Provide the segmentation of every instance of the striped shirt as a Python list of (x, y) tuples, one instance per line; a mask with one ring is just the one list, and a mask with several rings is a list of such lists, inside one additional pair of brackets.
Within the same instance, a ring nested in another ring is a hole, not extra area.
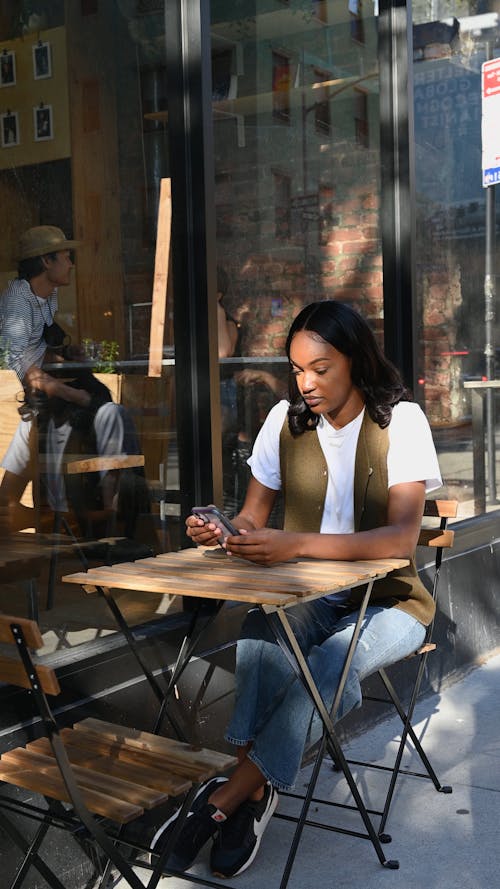
[(10, 280), (0, 297), (0, 343), (8, 361), (8, 366), (15, 371), (22, 382), (28, 368), (33, 365), (41, 367), (47, 346), (44, 337), (44, 324), (51, 325), (57, 310), (57, 288), (46, 300), (33, 294), (28, 281), (21, 279)]

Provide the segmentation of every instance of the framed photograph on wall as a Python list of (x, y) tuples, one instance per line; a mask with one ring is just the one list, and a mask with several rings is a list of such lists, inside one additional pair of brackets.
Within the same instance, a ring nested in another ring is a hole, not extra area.
[(52, 105), (40, 105), (33, 108), (34, 136), (35, 141), (42, 141), (54, 139), (53, 130), (53, 124)]
[(33, 61), (33, 71), (35, 80), (49, 78), (52, 76), (52, 69), (51, 50), (50, 43), (40, 41), (32, 47)]
[(20, 138), (18, 114), (17, 112), (11, 112), (10, 110), (0, 115), (0, 131), (2, 148), (7, 148), (16, 146), (20, 144)]
[(16, 71), (15, 52), (4, 49), (0, 54), (0, 87), (14, 86), (16, 83)]

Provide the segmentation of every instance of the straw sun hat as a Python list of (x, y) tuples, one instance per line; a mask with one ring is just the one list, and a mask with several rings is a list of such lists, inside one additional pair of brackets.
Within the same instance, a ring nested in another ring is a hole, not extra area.
[(58, 227), (46, 225), (29, 228), (20, 238), (18, 252), (16, 258), (18, 261), (64, 250), (76, 248), (81, 242), (67, 239), (62, 230)]

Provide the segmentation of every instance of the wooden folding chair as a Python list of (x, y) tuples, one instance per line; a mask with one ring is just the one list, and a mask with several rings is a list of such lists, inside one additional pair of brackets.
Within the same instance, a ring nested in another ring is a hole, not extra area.
[[(104, 858), (99, 887), (107, 887), (113, 865), (132, 889), (155, 888), (163, 872), (169, 872), (165, 865), (200, 783), (236, 765), (237, 761), (234, 757), (144, 732), (90, 718), (76, 724), (71, 728), (59, 728), (47, 698), (60, 692), (57, 676), (50, 667), (35, 663), (30, 650), (42, 646), (42, 638), (37, 624), (30, 620), (0, 615), (0, 643), (12, 644), (13, 654), (0, 657), (0, 681), (31, 690), (45, 736), (0, 756), (0, 782), (31, 791), (26, 799), (0, 792), (0, 825), (25, 856), (9, 889), (19, 889), (31, 867), (36, 868), (52, 889), (64, 889), (62, 883), (40, 854), (40, 847), (50, 827), (65, 829), (89, 839)], [(124, 854), (124, 848), (146, 852), (148, 844), (132, 843), (123, 837), (123, 827), (153, 808), (180, 794), (186, 794), (175, 829), (154, 863), (140, 863), (152, 873), (146, 885), (136, 874)], [(34, 836), (27, 840), (18, 826), (9, 819), (6, 812), (25, 817), (39, 824)], [(46, 799), (46, 809), (41, 800), (32, 794), (40, 795)]]
[[(394, 764), (389, 766), (355, 760), (348, 760), (351, 765), (363, 766), (390, 772), (391, 776), (378, 829), (381, 842), (391, 842), (391, 836), (384, 832), (393, 798), (398, 776), (404, 774), (428, 779), (432, 781), (436, 790), (442, 793), (452, 793), (452, 787), (441, 784), (414, 730), (411, 722), (425, 670), (428, 654), (436, 649), (436, 644), (432, 641), (434, 620), (427, 629), (423, 645), (409, 658), (416, 658), (417, 669), (408, 705), (405, 709), (385, 669), (380, 669), (377, 673), (387, 693), (387, 697), (377, 697), (373, 695), (364, 695), (363, 699), (385, 704), (389, 703), (393, 705), (402, 721), (403, 728)], [(458, 501), (426, 500), (424, 510), (424, 518), (439, 518), (439, 527), (435, 528), (422, 527), (417, 546), (435, 549), (433, 580), (431, 593), (436, 603), (443, 550), (452, 548), (454, 540), (454, 532), (446, 527), (449, 519), (457, 518)], [(410, 740), (423, 765), (425, 772), (417, 772), (401, 768), (402, 759), (409, 740)]]
[[(312, 772), (305, 795), (297, 793), (281, 791), (280, 795), (302, 801), (299, 817), (276, 812), (274, 817), (296, 823), (295, 831), (279, 888), (286, 889), (297, 851), (303, 827), (308, 826), (359, 837), (369, 837), (383, 866), (389, 869), (399, 869), (399, 861), (385, 858), (380, 843), (391, 843), (391, 836), (384, 832), (392, 801), (398, 776), (404, 774), (431, 779), (436, 789), (443, 793), (451, 793), (453, 788), (441, 784), (412, 726), (411, 722), (425, 668), (428, 653), (437, 647), (432, 641), (433, 623), (427, 630), (424, 642), (420, 649), (410, 656), (418, 658), (418, 665), (409, 703), (406, 712), (384, 668), (377, 672), (388, 694), (387, 698), (364, 695), (364, 699), (393, 705), (402, 720), (403, 728), (394, 765), (388, 766), (345, 758), (340, 746), (329, 743), (325, 731), (315, 757)], [(324, 756), (328, 752), (332, 758), (335, 771), (343, 771), (346, 776), (346, 767), (357, 766), (385, 770), (392, 774), (382, 811), (367, 810), (361, 799), (352, 774), (348, 783), (356, 805), (351, 805), (317, 797), (314, 794)], [(434, 547), (435, 553), (432, 597), (436, 601), (443, 549), (453, 546), (454, 532), (447, 529), (448, 519), (456, 517), (458, 506), (456, 501), (429, 500), (425, 502), (424, 517), (439, 518), (439, 528), (422, 528), (418, 542), (419, 546)], [(311, 803), (329, 808), (338, 808), (364, 813), (364, 821), (368, 834), (362, 834), (358, 831), (312, 819), (308, 815)], [(401, 768), (402, 757), (409, 738), (425, 767), (425, 772), (414, 772)], [(372, 824), (371, 815), (382, 817), (377, 830)], [(336, 710), (334, 701), (332, 713)]]

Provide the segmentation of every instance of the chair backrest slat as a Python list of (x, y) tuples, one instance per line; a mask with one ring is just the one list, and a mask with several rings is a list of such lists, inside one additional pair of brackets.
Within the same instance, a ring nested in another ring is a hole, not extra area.
[[(12, 656), (0, 656), (0, 681), (23, 688), (31, 688), (31, 684), (23, 663), (19, 655), (18, 646), (12, 632), (12, 625), (20, 626), (27, 648), (34, 650), (43, 647), (43, 639), (38, 624), (34, 621), (16, 616), (0, 614), (0, 642), (12, 645), (14, 650)], [(45, 693), (55, 695), (60, 694), (60, 687), (54, 670), (48, 666), (36, 664), (36, 670), (40, 684)]]
[(419, 546), (450, 548), (453, 546), (454, 538), (454, 531), (450, 530), (442, 530), (438, 528), (433, 529), (422, 529), (419, 534), (418, 543)]
[(43, 647), (43, 639), (38, 624), (34, 621), (22, 618), (16, 616), (0, 614), (0, 642), (5, 643), (16, 644), (11, 629), (11, 624), (16, 624), (21, 627), (27, 646), (34, 650)]
[[(426, 500), (424, 507), (423, 517), (440, 519), (439, 525), (432, 527), (422, 527), (418, 539), (418, 546), (434, 547), (439, 550), (452, 547), (454, 542), (454, 531), (447, 529), (448, 519), (457, 517), (458, 507), (458, 502), (454, 500)], [(436, 558), (441, 558), (438, 552)]]
[(109, 455), (68, 461), (65, 465), (66, 473), (70, 475), (74, 474), (89, 473), (100, 471), (120, 470), (130, 468), (139, 468), (145, 466), (145, 459), (143, 454), (138, 455), (121, 455), (113, 456)]
[[(0, 681), (9, 684), (24, 688), (31, 688), (31, 684), (23, 664), (21, 661), (16, 659), (0, 656)], [(37, 664), (36, 669), (42, 690), (47, 694), (56, 695), (60, 693), (60, 687), (55, 673), (53, 669), (44, 665)]]
[(425, 501), (424, 511), (423, 513), (424, 517), (452, 518), (456, 518), (458, 510), (458, 501), (452, 500), (434, 500), (430, 499)]

